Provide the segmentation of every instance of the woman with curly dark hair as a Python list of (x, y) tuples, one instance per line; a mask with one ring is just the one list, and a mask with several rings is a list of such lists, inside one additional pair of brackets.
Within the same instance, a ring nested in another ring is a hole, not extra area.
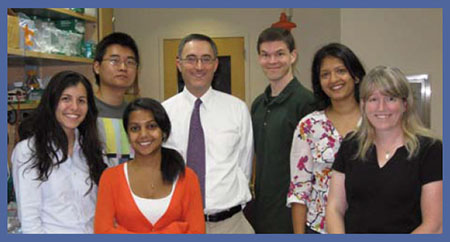
[(103, 161), (101, 146), (96, 125), (97, 114), (92, 87), (89, 81), (81, 74), (70, 71), (63, 71), (53, 76), (44, 92), (39, 105), (35, 111), (21, 123), (20, 130), (21, 141), (15, 147), (12, 156), (14, 187), (15, 185), (19, 216), (23, 233), (92, 233), (95, 208), (97, 185), (101, 175), (106, 166)]

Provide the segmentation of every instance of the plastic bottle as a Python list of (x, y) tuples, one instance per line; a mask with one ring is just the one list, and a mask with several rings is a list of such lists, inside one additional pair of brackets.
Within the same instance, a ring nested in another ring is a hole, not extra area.
[(27, 73), (27, 79), (25, 83), (27, 89), (28, 88), (30, 90), (39, 89), (40, 87), (39, 81), (37, 79), (36, 71), (34, 70), (28, 70)]

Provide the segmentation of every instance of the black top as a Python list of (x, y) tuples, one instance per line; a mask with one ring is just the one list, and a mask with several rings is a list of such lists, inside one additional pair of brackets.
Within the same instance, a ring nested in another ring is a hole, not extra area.
[(419, 137), (420, 144), (419, 153), (410, 160), (406, 160), (408, 153), (405, 147), (400, 147), (386, 164), (381, 169), (377, 163), (376, 145), (371, 146), (367, 154), (368, 160), (352, 159), (356, 151), (357, 144), (355, 139), (344, 139), (333, 165), (333, 169), (345, 174), (345, 187), (348, 206), (344, 219), (346, 233), (410, 233), (421, 224), (421, 210), (420, 205), (421, 187), (425, 184), (435, 181), (442, 180), (442, 142), (424, 137)]

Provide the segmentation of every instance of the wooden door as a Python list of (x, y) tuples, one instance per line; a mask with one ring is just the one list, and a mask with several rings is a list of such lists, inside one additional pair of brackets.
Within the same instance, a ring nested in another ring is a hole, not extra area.
[(113, 8), (99, 8), (98, 11), (98, 37), (99, 41), (104, 37), (113, 32), (114, 30), (114, 25), (113, 21), (114, 19), (113, 12)]

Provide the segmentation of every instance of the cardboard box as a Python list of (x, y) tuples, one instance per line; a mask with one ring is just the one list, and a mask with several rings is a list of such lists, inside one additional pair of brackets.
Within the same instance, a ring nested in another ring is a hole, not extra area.
[(8, 24), (8, 48), (20, 49), (19, 48), (19, 18), (15, 16), (12, 16), (8, 15), (8, 20), (7, 18)]

